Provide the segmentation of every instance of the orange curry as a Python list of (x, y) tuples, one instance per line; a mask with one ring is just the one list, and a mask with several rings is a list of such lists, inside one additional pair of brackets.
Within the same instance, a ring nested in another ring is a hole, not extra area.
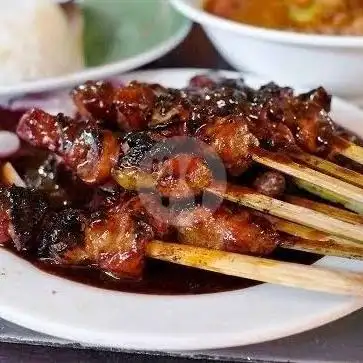
[(283, 30), (289, 30), (310, 33), (338, 35), (363, 35), (363, 0), (205, 0), (205, 9), (209, 12), (215, 15), (239, 22), (262, 27)]

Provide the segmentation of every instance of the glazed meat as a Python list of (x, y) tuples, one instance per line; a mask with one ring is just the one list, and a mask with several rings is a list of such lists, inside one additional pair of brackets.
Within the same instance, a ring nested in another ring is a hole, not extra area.
[[(326, 152), (331, 146), (334, 126), (327, 113), (330, 108), (330, 97), (322, 87), (307, 93), (295, 97), (292, 89), (285, 87), (280, 87), (272, 83), (266, 85), (257, 90), (253, 90), (244, 84), (243, 81), (204, 76), (199, 76), (191, 80), (190, 84), (186, 89), (176, 90), (165, 88), (159, 85), (148, 85), (134, 82), (127, 86), (119, 88), (113, 104), (118, 110), (117, 118), (122, 129), (129, 131), (144, 130), (150, 128), (171, 128), (176, 133), (193, 136), (197, 130), (210, 123), (215, 123), (215, 119), (219, 117), (243, 117), (248, 124), (249, 130), (260, 142), (264, 146), (276, 150), (283, 148), (295, 149), (300, 148), (306, 151), (320, 154)], [(174, 126), (179, 123), (179, 127)]]
[(54, 116), (38, 109), (32, 109), (23, 115), (18, 125), (17, 133), (23, 140), (36, 147), (48, 150), (55, 153), (61, 157), (65, 164), (71, 168), (81, 180), (86, 183), (95, 184), (102, 183), (110, 177), (110, 172), (119, 155), (120, 147), (118, 139), (114, 136), (112, 132), (102, 129), (92, 122), (77, 122), (72, 119), (61, 114)]
[(48, 212), (48, 203), (42, 192), (34, 190), (13, 186), (9, 187), (0, 187), (0, 243), (5, 243), (11, 240), (16, 250), (25, 252), (32, 251), (37, 247), (34, 244), (35, 238), (44, 218)]
[(50, 210), (44, 198), (39, 192), (32, 190), (13, 186), (9, 188), (2, 187), (0, 197), (0, 242), (10, 245), (18, 251), (30, 256), (46, 259), (51, 263), (66, 265), (76, 265), (91, 266), (118, 277), (126, 277), (139, 278), (142, 274), (144, 259), (145, 255), (144, 251), (146, 243), (153, 238), (167, 239), (172, 230), (167, 218), (160, 207), (150, 195), (142, 196), (142, 204), (139, 197), (123, 198), (109, 207), (92, 213), (87, 211), (68, 208), (57, 211)]
[(166, 88), (156, 84), (155, 85), (136, 82), (132, 82), (128, 85), (116, 88), (109, 82), (100, 82), (89, 81), (84, 84), (75, 88), (71, 93), (74, 102), (80, 114), (88, 118), (92, 117), (106, 126), (111, 126), (118, 125), (121, 130), (126, 131), (132, 131), (143, 130), (149, 127), (155, 127), (161, 124), (165, 125), (175, 118), (178, 120), (185, 120), (188, 116), (184, 111), (181, 101), (181, 95), (180, 91)]
[(236, 208), (232, 208), (226, 205), (222, 205), (215, 211), (205, 207), (198, 207), (192, 210), (182, 212), (178, 215), (177, 220), (179, 238), (180, 242), (197, 246), (239, 253), (255, 255), (268, 255), (276, 248), (279, 242), (279, 236), (272, 226), (266, 219), (258, 217), (246, 209)]
[(146, 244), (153, 239), (169, 240), (177, 238), (180, 242), (208, 248), (214, 248), (227, 251), (257, 255), (266, 255), (271, 253), (279, 244), (279, 236), (270, 223), (263, 217), (258, 217), (248, 210), (223, 205), (215, 211), (205, 206), (187, 207), (176, 210), (165, 208), (159, 199), (151, 194), (141, 194), (137, 196), (125, 196), (96, 212), (69, 208), (56, 211), (51, 210), (40, 194), (33, 190), (13, 186), (1, 189), (0, 220), (0, 231), (1, 243), (6, 243), (25, 255), (47, 260), (50, 263), (77, 266), (87, 266), (95, 268), (117, 277), (141, 278), (144, 265)]
[(117, 90), (113, 101), (116, 109), (118, 123), (122, 129), (128, 131), (135, 130), (135, 131), (144, 129), (148, 127), (155, 104), (156, 96), (150, 86), (140, 84), (135, 82), (125, 87), (122, 87)]
[[(295, 97), (290, 88), (282, 88), (272, 83), (264, 86), (257, 90), (252, 90), (239, 80), (211, 79), (205, 78), (192, 80), (188, 88), (181, 90), (168, 89), (158, 85), (133, 82), (127, 86), (116, 88), (110, 85), (90, 83), (73, 91), (76, 102), (80, 103), (80, 112), (94, 118), (87, 121), (77, 122), (61, 115), (54, 117), (37, 110), (33, 110), (24, 115), (18, 127), (19, 136), (33, 145), (45, 148), (58, 154), (69, 167), (84, 181), (90, 184), (100, 184), (109, 178), (117, 159), (123, 168), (127, 160), (134, 160), (144, 157), (145, 150), (156, 144), (175, 137), (190, 137), (209, 145), (213, 153), (221, 159), (228, 173), (233, 176), (239, 175), (248, 169), (252, 163), (251, 153), (259, 146), (276, 151), (287, 150), (291, 152), (303, 150), (318, 154), (331, 153), (334, 127), (327, 113), (330, 107), (330, 98), (322, 88)], [(121, 142), (109, 131), (104, 129), (105, 125), (98, 123), (97, 117), (117, 117), (113, 121), (119, 124), (122, 130), (132, 130)], [(130, 146), (130, 139), (139, 137), (137, 130), (144, 130), (141, 142)], [(93, 94), (96, 101), (95, 112), (88, 101)], [(99, 115), (107, 109), (111, 112), (105, 116)], [(124, 158), (123, 152), (129, 154)]]
[[(88, 221), (83, 233), (83, 243), (80, 245), (74, 245), (74, 243), (62, 253), (62, 262), (67, 264), (78, 265), (83, 264), (95, 266), (100, 269), (113, 275), (119, 277), (125, 276), (139, 279), (142, 275), (145, 257), (145, 247), (147, 242), (154, 238), (167, 238), (169, 231), (169, 227), (167, 219), (163, 219), (162, 216), (157, 214), (157, 208), (154, 215), (149, 214), (141, 202), (139, 198), (135, 197), (126, 202), (122, 202), (116, 205), (104, 212), (93, 215)], [(152, 207), (153, 202), (151, 198), (144, 196), (142, 200), (148, 199), (149, 207)], [(60, 243), (68, 239), (60, 238)], [(55, 228), (50, 227), (50, 231)]]
[(129, 150), (120, 158), (113, 174), (119, 184), (126, 189), (136, 190), (146, 188), (154, 188), (164, 196), (171, 198), (184, 198), (191, 197), (199, 193), (213, 182), (214, 175), (208, 164), (208, 150), (204, 149), (202, 145), (194, 142), (189, 143), (182, 138), (172, 141), (168, 139), (154, 140), (145, 133), (139, 133), (129, 135), (128, 142)]
[(286, 180), (284, 175), (276, 171), (268, 171), (261, 174), (254, 180), (253, 185), (257, 192), (274, 198), (279, 197), (285, 192), (286, 186)]
[(268, 130), (267, 135), (271, 140), (269, 146), (273, 149), (293, 149), (300, 148), (305, 151), (318, 154), (324, 152), (331, 147), (333, 140), (334, 126), (327, 113), (330, 109), (330, 97), (323, 88), (319, 88), (308, 93), (297, 96), (294, 96), (292, 89), (285, 87), (280, 87), (273, 83), (270, 83), (257, 90), (251, 100), (250, 109), (250, 114), (257, 123), (259, 129)]
[(71, 90), (71, 96), (73, 101), (81, 115), (88, 119), (92, 116), (95, 119), (111, 126), (115, 125), (116, 116), (116, 111), (113, 103), (114, 95), (116, 90), (110, 82), (102, 81), (89, 81)]
[(246, 170), (252, 165), (251, 151), (251, 147), (257, 147), (259, 144), (259, 140), (250, 132), (248, 122), (242, 117), (230, 117), (217, 118), (216, 119), (206, 124), (197, 131), (197, 137), (212, 147), (214, 152), (221, 158), (228, 172), (232, 175), (239, 175)]

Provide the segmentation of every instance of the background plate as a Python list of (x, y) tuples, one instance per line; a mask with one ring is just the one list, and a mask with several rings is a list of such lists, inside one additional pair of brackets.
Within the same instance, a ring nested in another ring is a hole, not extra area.
[(62, 76), (25, 82), (9, 86), (0, 86), (0, 96), (4, 97), (33, 92), (39, 92), (59, 88), (72, 86), (90, 79), (107, 78), (114, 75), (134, 69), (150, 62), (164, 55), (177, 46), (187, 35), (191, 26), (191, 21), (185, 18), (173, 9), (167, 0), (163, 0), (84, 0), (79, 3), (84, 10), (85, 24), (85, 52), (87, 67), (82, 71)]
[[(186, 350), (228, 347), (266, 341), (305, 331), (335, 320), (356, 310), (363, 306), (363, 299), (339, 296), (307, 291), (267, 284), (230, 292), (190, 296), (159, 296), (125, 293), (103, 290), (72, 282), (40, 271), (25, 261), (4, 250), (0, 250), (0, 314), (3, 318), (37, 331), (72, 340), (99, 346), (146, 350)], [(186, 80), (202, 70), (159, 70), (157, 71), (137, 72), (121, 78), (125, 80), (136, 79), (142, 81), (158, 82), (175, 87), (185, 85)], [(336, 120), (362, 136), (363, 112), (340, 99), (333, 99), (333, 107)], [(363, 262), (336, 258), (322, 258), (317, 265), (328, 267), (347, 269), (363, 272)], [(246, 79), (253, 86), (260, 84), (262, 80)], [(236, 76), (236, 73), (227, 72), (228, 76)]]

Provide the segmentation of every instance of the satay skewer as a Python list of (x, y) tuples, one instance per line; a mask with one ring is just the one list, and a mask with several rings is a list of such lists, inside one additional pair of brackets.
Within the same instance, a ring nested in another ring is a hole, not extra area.
[(354, 201), (351, 199), (341, 194), (339, 194), (332, 190), (328, 190), (318, 185), (313, 184), (301, 179), (293, 178), (294, 184), (300, 188), (311, 193), (316, 195), (330, 202), (342, 205), (347, 209), (356, 213), (363, 215), (363, 205)]
[[(219, 197), (244, 206), (309, 227), (334, 235), (348, 239), (356, 242), (363, 243), (363, 226), (354, 225), (331, 217), (322, 213), (303, 207), (281, 201), (256, 192), (248, 188), (230, 185), (228, 185), (226, 189), (223, 185), (216, 184), (208, 186), (205, 190), (210, 193)], [(151, 174), (137, 171), (131, 169), (125, 170), (114, 169), (113, 176), (116, 182), (126, 189), (148, 188), (152, 189), (155, 188), (155, 180)]]
[[(267, 151), (255, 146), (256, 138), (248, 133), (248, 145), (243, 146), (243, 153), (246, 152), (246, 158), (252, 157), (254, 161), (270, 168), (278, 170), (302, 182), (298, 185), (306, 186), (308, 190), (323, 197), (336, 194), (339, 198), (333, 198), (347, 207), (359, 213), (363, 213), (363, 189), (345, 182), (341, 180), (319, 172), (304, 165), (298, 164), (292, 161), (290, 157)], [(113, 160), (117, 160), (119, 142), (113, 134), (100, 128), (96, 125), (92, 125), (91, 129), (95, 136), (92, 140), (95, 144), (98, 133), (101, 133), (105, 139), (103, 144), (99, 145), (99, 160), (87, 160), (88, 156), (94, 157), (94, 153), (87, 153), (83, 154), (72, 152), (70, 157), (68, 148), (58, 150), (58, 154), (67, 160), (73, 170), (77, 170), (77, 175), (84, 181), (88, 183), (98, 183), (103, 181), (109, 177), (110, 169), (115, 166)], [(49, 140), (46, 137), (40, 140), (36, 137), (38, 125), (46, 124), (52, 125), (61, 129), (70, 130), (65, 125), (71, 125), (71, 119), (65, 121), (59, 116), (56, 117), (39, 110), (34, 109), (25, 114), (20, 121), (18, 128), (18, 134), (33, 145), (52, 150), (57, 147), (52, 144), (46, 143), (52, 139), (52, 135), (49, 135)], [(82, 131), (77, 137), (72, 143), (82, 145), (82, 141), (85, 136)], [(226, 127), (241, 127), (237, 121), (232, 121), (235, 123), (226, 123)], [(230, 166), (238, 168), (238, 161), (233, 159), (236, 164)], [(62, 141), (62, 135), (56, 136)], [(162, 140), (169, 137), (161, 136)], [(243, 126), (240, 132), (245, 132)], [(224, 123), (215, 127), (219, 126), (218, 131)], [(227, 122), (223, 118), (220, 122)], [(238, 142), (237, 138), (234, 142)], [(79, 160), (76, 158), (80, 156)]]
[(334, 206), (319, 202), (293, 195), (284, 195), (283, 199), (287, 202), (314, 210), (331, 216), (332, 217), (339, 219), (346, 222), (359, 225), (363, 225), (363, 216), (350, 211), (345, 210)]
[(306, 226), (334, 235), (351, 240), (356, 242), (363, 243), (363, 226), (354, 225), (304, 207), (298, 206), (257, 193), (247, 188), (228, 185), (226, 192), (217, 186), (213, 186), (206, 188), (208, 192), (235, 203), (275, 216)]
[(348, 146), (339, 150), (339, 154), (360, 164), (363, 165), (363, 148), (351, 142), (347, 142), (344, 138), (338, 137), (342, 142), (347, 143), (348, 143)]
[[(314, 186), (319, 189), (323, 189), (336, 195), (340, 198), (343, 198), (348, 206), (352, 205), (356, 206), (354, 210), (363, 213), (363, 189), (362, 189), (338, 179), (322, 173), (297, 163), (288, 161), (280, 161), (274, 153), (256, 149), (252, 154), (252, 158), (258, 163), (286, 174), (311, 185), (312, 186), (311, 191), (315, 192)], [(321, 195), (320, 191), (315, 193)]]
[[(329, 230), (330, 234), (319, 232), (313, 229), (278, 218), (272, 218), (275, 228), (280, 231), (294, 236), (299, 238), (292, 240), (290, 238), (289, 242), (282, 245), (283, 248), (296, 249), (319, 254), (352, 258), (363, 258), (363, 245), (358, 243), (354, 243), (348, 240), (335, 236), (335, 225), (341, 225), (339, 220), (333, 220), (329, 219), (331, 228)], [(115, 170), (114, 177), (119, 184), (127, 189), (136, 190), (140, 188), (154, 189), (156, 186), (156, 180), (151, 174), (130, 168), (126, 171), (119, 173)], [(314, 222), (316, 214), (309, 208), (299, 209), (299, 204), (296, 211), (293, 204), (289, 204), (289, 207), (293, 209), (288, 215), (295, 221), (297, 216), (303, 217), (306, 213), (313, 212), (313, 217), (309, 219)], [(220, 197), (234, 201), (233, 197), (223, 193), (223, 188), (218, 186), (214, 189), (207, 189), (213, 194), (218, 194)], [(256, 196), (266, 197), (269, 200), (266, 196), (257, 193), (247, 188), (239, 188), (245, 198)], [(363, 218), (350, 212), (346, 212), (353, 220), (352, 215), (362, 221)], [(326, 215), (319, 212), (318, 216), (323, 217), (321, 224), (324, 225)], [(256, 200), (253, 200), (253, 206), (248, 204), (244, 204), (256, 210)], [(270, 198), (273, 202), (278, 203), (281, 208), (281, 201)], [(324, 210), (329, 215), (331, 210), (326, 206)], [(351, 225), (345, 224), (346, 230), (349, 230)], [(261, 212), (269, 212), (262, 206)], [(270, 206), (269, 202), (265, 202), (265, 206)], [(259, 202), (257, 200), (257, 206), (260, 207)], [(358, 220), (354, 219), (355, 223)]]
[[(286, 239), (284, 239), (280, 247), (287, 249), (291, 249), (323, 255), (357, 259), (363, 259), (363, 245), (344, 239), (321, 232), (315, 230), (311, 228), (307, 227), (291, 222), (278, 218), (269, 216), (268, 218), (273, 224), (278, 231), (286, 233), (288, 235)], [(292, 238), (289, 236), (296, 236)]]
[[(334, 236), (326, 234), (304, 226), (300, 225), (278, 218), (269, 216), (269, 218), (277, 230), (296, 237), (288, 239), (281, 245), (282, 248), (289, 249), (294, 249), (323, 255), (338, 256), (342, 257), (363, 259), (363, 245), (357, 244), (347, 240), (343, 240)], [(13, 167), (11, 163), (5, 163), (2, 168), (2, 174), (4, 182), (10, 185), (12, 184), (23, 187), (27, 187), (24, 182)], [(330, 211), (330, 209), (336, 210), (337, 214), (349, 217), (352, 222), (357, 222), (357, 220), (352, 217), (363, 218), (352, 213), (322, 204), (325, 210)], [(305, 202), (305, 200), (301, 201), (302, 198), (290, 197), (291, 201), (296, 202), (296, 204)], [(310, 203), (314, 203), (309, 200), (307, 201)]]
[[(269, 218), (277, 230), (295, 237), (296, 238), (287, 238), (285, 242), (281, 245), (282, 248), (291, 249), (314, 253), (322, 255), (343, 257), (350, 258), (363, 259), (363, 245), (351, 242), (347, 240), (343, 240), (334, 236), (319, 232), (310, 228), (293, 223), (285, 220), (270, 216)], [(2, 175), (5, 183), (10, 185), (13, 184), (23, 187), (27, 186), (10, 163), (3, 164)], [(335, 208), (342, 214), (346, 214), (353, 219), (352, 216), (363, 219), (363, 217), (361, 217), (352, 213)], [(296, 201), (296, 205), (300, 200), (295, 200), (295, 197), (291, 197), (292, 201)], [(322, 205), (330, 211), (331, 206)], [(144, 178), (143, 182), (152, 179)]]
[(347, 168), (345, 168), (332, 162), (310, 154), (303, 152), (296, 152), (288, 154), (293, 159), (297, 160), (317, 170), (326, 174), (360, 187), (363, 187), (363, 175), (357, 172)]
[[(350, 272), (329, 270), (315, 267), (271, 260), (264, 258), (254, 257), (190, 246), (157, 241), (150, 241), (146, 247), (146, 255), (149, 257), (193, 267), (221, 273), (233, 276), (243, 277), (260, 281), (280, 284), (288, 286), (296, 287), (339, 294), (356, 295), (363, 296), (363, 274), (359, 274)], [(23, 186), (24, 183), (10, 163), (8, 163), (2, 167), (7, 184), (19, 184)], [(281, 247), (308, 250), (309, 243), (315, 242), (296, 239), (292, 245), (288, 241)], [(277, 220), (275, 223), (280, 225), (279, 230), (288, 230), (289, 226), (288, 221), (285, 227), (283, 227), (285, 222)], [(300, 230), (304, 231), (304, 227), (298, 227), (293, 230)], [(357, 244), (357, 248), (363, 248)], [(307, 232), (305, 236), (310, 236)], [(345, 252), (344, 245), (342, 251)]]
[(151, 241), (146, 248), (146, 253), (148, 257), (177, 264), (244, 278), (270, 283), (329, 293), (358, 296), (363, 296), (363, 274), (346, 271), (329, 269), (318, 267), (286, 262), (277, 261), (269, 259), (249, 256), (203, 248), (159, 241)]

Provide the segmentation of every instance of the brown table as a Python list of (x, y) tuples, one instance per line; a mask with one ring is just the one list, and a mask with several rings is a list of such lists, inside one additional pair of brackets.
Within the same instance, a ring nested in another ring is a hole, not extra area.
[[(254, 361), (264, 361), (285, 362), (289, 361), (310, 362), (324, 361), (329, 362), (363, 362), (363, 310), (336, 322), (306, 333), (272, 342), (244, 347), (237, 347), (232, 349), (168, 355), (153, 353), (102, 351), (80, 346), (73, 343), (47, 337), (0, 320), (0, 352), (0, 362), (19, 363), (72, 362), (100, 362), (104, 363), (121, 362), (173, 362), (171, 361), (186, 362), (193, 358), (197, 358), (253, 362)], [(195, 27), (185, 41), (177, 48), (168, 55), (144, 68), (184, 67), (193, 67), (231, 69), (220, 57), (199, 28)]]

